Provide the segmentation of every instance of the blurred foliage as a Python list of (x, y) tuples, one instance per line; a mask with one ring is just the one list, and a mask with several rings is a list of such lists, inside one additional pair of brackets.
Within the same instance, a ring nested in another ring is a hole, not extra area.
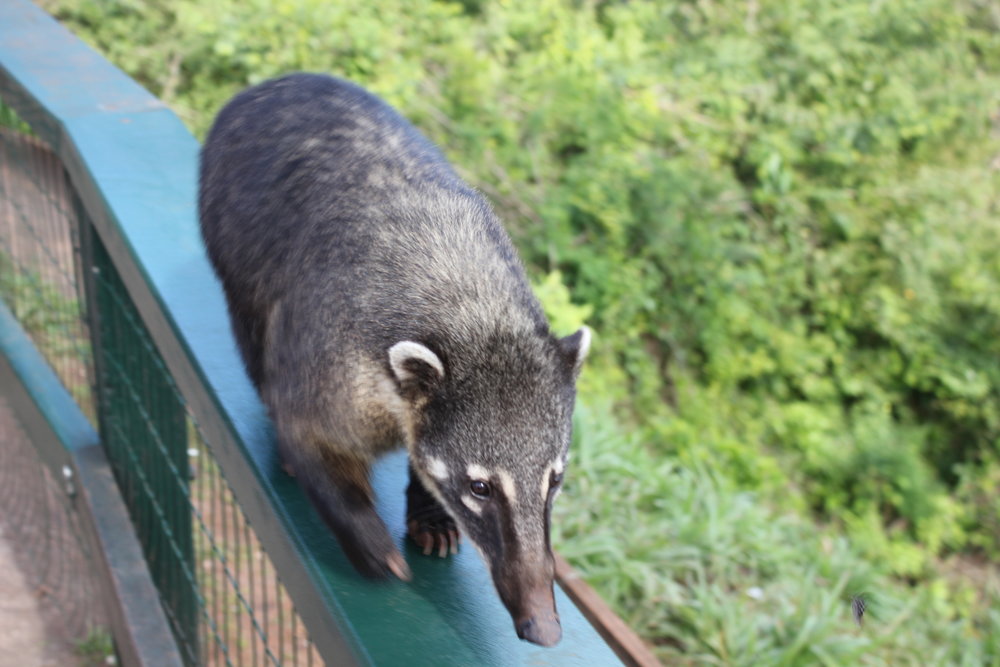
[[(573, 449), (573, 473), (565, 492), (572, 497), (557, 504), (559, 520), (555, 522), (561, 553), (586, 571), (588, 580), (612, 602), (624, 620), (654, 644), (665, 664), (747, 665), (1000, 665), (1000, 580), (993, 565), (965, 557), (937, 565), (934, 574), (901, 582), (891, 576), (881, 559), (902, 543), (887, 543), (879, 516), (868, 514), (843, 530), (835, 525), (817, 525), (797, 513), (775, 508), (710, 464), (685, 465), (651, 451), (636, 434), (622, 435), (605, 406), (580, 407)], [(855, 627), (850, 608), (851, 597), (864, 593), (868, 608), (862, 630)], [(870, 552), (880, 539), (877, 559), (857, 547), (855, 537), (866, 533)]]
[[(665, 652), (717, 663), (851, 661), (877, 650), (906, 662), (1000, 663), (1000, 618), (939, 573), (940, 558), (957, 553), (1000, 559), (1000, 11), (991, 0), (916, 0), (900, 3), (861, 0), (675, 1), (520, 0), (443, 2), (291, 0), (46, 0), (43, 5), (178, 111), (200, 137), (223, 102), (246, 85), (294, 70), (324, 71), (353, 79), (387, 98), (443, 147), (465, 177), (491, 197), (522, 251), (547, 310), (565, 334), (586, 318), (597, 337), (581, 386), (581, 401), (603, 417), (581, 421), (581, 439), (594, 443), (593, 459), (578, 458), (573, 507), (561, 509), (565, 548), (612, 602)], [(819, 621), (803, 600), (823, 616), (861, 573), (893, 591), (876, 635), (850, 636), (848, 606), (833, 626)], [(754, 581), (773, 596), (770, 606), (741, 597), (729, 607), (736, 580)], [(1000, 600), (995, 581), (977, 592)], [(923, 583), (911, 591), (891, 582)]]

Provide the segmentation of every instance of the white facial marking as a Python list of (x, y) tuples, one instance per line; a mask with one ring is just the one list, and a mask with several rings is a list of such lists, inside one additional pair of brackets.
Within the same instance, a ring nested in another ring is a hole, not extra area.
[(446, 464), (440, 459), (433, 457), (427, 458), (428, 472), (431, 476), (440, 481), (446, 481), (449, 476)]
[(461, 496), (461, 500), (464, 505), (477, 514), (481, 514), (482, 510), (482, 505), (475, 500), (469, 495), (464, 494)]
[(469, 464), (467, 468), (467, 474), (470, 479), (489, 480), (490, 475), (486, 468), (477, 464)]
[(500, 479), (502, 489), (510, 504), (514, 505), (517, 501), (516, 489), (512, 475), (507, 470), (497, 470), (497, 475)]
[(557, 459), (551, 466), (552, 471), (556, 474), (560, 474), (564, 472), (565, 466), (565, 461), (561, 459)]

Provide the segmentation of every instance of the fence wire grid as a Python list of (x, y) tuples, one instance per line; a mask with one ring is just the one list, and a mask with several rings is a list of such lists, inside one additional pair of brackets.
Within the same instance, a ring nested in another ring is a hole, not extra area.
[[(14, 571), (2, 572), (3, 604), (9, 610), (11, 605), (20, 612), (17, 618), (6, 617), (15, 626), (0, 629), (3, 634), (17, 633), (17, 647), (7, 647), (7, 656), (0, 658), (0, 663), (16, 654), (19, 664), (65, 664), (68, 659), (80, 658), (86, 665), (89, 658), (105, 659), (110, 641), (106, 608), (93, 602), (100, 598), (95, 556), (81, 531), (81, 518), (60, 484), (40, 458), (7, 405), (0, 399), (0, 547), (4, 548), (3, 563)], [(33, 611), (24, 606), (25, 600), (33, 602)]]
[[(98, 432), (133, 522), (164, 609), (186, 665), (319, 665), (323, 663), (274, 567), (235, 498), (197, 424), (154, 345), (111, 259), (86, 215), (58, 157), (0, 100), (0, 295)], [(0, 493), (0, 512), (7, 512), (23, 495), (22, 491)], [(22, 518), (28, 525), (47, 521), (44, 514)]]

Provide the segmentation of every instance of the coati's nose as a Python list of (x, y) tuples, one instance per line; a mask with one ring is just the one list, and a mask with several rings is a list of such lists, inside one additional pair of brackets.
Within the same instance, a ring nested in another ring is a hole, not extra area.
[(557, 615), (552, 612), (534, 616), (522, 621), (517, 624), (517, 634), (521, 639), (546, 647), (553, 646), (561, 640), (562, 635), (561, 624)]

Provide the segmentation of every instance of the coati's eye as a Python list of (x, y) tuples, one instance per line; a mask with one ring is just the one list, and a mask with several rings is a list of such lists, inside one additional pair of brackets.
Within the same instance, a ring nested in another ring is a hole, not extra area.
[(473, 480), (470, 484), (470, 489), (476, 498), (484, 499), (489, 497), (490, 493), (490, 485), (486, 482), (482, 480)]
[(558, 486), (562, 483), (564, 474), (561, 472), (553, 472), (551, 476), (550, 484), (550, 488), (554, 488)]

